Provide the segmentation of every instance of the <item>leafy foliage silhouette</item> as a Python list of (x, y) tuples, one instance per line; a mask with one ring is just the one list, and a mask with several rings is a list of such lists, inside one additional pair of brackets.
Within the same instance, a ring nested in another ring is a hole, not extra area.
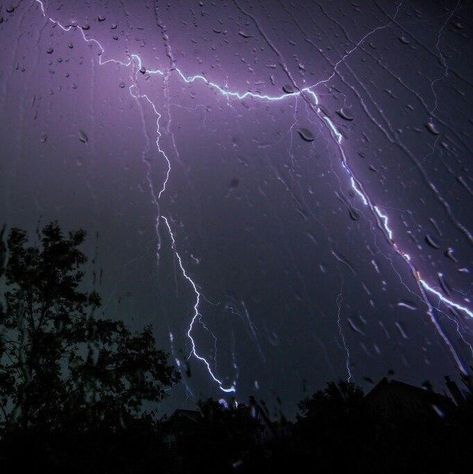
[(156, 347), (151, 328), (147, 326), (141, 333), (132, 333), (123, 322), (96, 317), (102, 301), (95, 291), (85, 291), (83, 266), (88, 260), (80, 248), (85, 238), (85, 232), (81, 230), (64, 235), (57, 223), (50, 223), (41, 230), (39, 245), (29, 245), (26, 231), (14, 228), (9, 232), (6, 245), (2, 237), (0, 248), (0, 276), (5, 289), (0, 315), (0, 424), (7, 428), (14, 426), (24, 429), (35, 427), (47, 427), (48, 431), (59, 430), (73, 423), (77, 430), (85, 430), (95, 426), (116, 430), (136, 418), (147, 416), (143, 411), (144, 401), (159, 402), (164, 397), (166, 388), (178, 381), (178, 373), (168, 364), (167, 355)]
[(100, 297), (95, 291), (86, 291), (83, 270), (87, 260), (80, 248), (85, 238), (84, 231), (70, 232), (66, 237), (55, 222), (41, 229), (38, 245), (30, 245), (26, 233), (20, 229), (0, 230), (0, 287), (4, 296), (0, 300), (0, 472), (99, 473), (149, 473), (158, 469), (164, 474), (294, 472), (362, 472), (368, 474), (410, 472), (430, 474), (471, 472), (470, 452), (473, 441), (473, 377), (463, 375), (463, 390), (447, 379), (454, 400), (433, 391), (432, 383), (424, 383), (424, 389), (384, 378), (366, 396), (357, 385), (343, 381), (332, 383), (299, 403), (299, 412), (295, 420), (270, 419), (266, 404), (251, 397), (248, 405), (233, 401), (225, 404), (211, 399), (199, 402), (196, 410), (178, 410), (168, 418), (157, 418), (155, 411), (145, 411), (145, 402), (160, 402), (170, 386), (178, 381), (178, 374), (168, 363), (167, 355), (156, 347), (151, 327), (134, 334), (121, 322), (99, 317)]
[(185, 416), (173, 416), (168, 424), (168, 429), (172, 436), (178, 451), (175, 456), (175, 463), (178, 467), (179, 472), (198, 472), (215, 473), (234, 472), (234, 466), (238, 466), (244, 458), (245, 454), (251, 451), (258, 442), (263, 428), (259, 420), (251, 414), (251, 408), (243, 404), (230, 403), (227, 407), (212, 399), (198, 401), (198, 409), (190, 419)]

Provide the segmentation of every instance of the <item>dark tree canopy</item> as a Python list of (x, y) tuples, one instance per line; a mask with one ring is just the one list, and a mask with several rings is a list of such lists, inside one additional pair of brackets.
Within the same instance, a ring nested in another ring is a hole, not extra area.
[(304, 418), (329, 417), (335, 413), (340, 414), (346, 414), (359, 408), (363, 401), (364, 394), (361, 388), (350, 382), (341, 381), (337, 383), (330, 382), (325, 389), (314, 393), (310, 398), (305, 399), (299, 403), (299, 407), (301, 414)]
[(50, 429), (58, 429), (73, 421), (79, 429), (97, 425), (115, 429), (143, 415), (143, 402), (159, 402), (165, 396), (165, 390), (179, 379), (174, 367), (168, 365), (167, 355), (156, 347), (151, 328), (147, 327), (140, 333), (132, 333), (123, 322), (97, 317), (101, 302), (98, 293), (84, 290), (82, 269), (88, 258), (79, 249), (85, 238), (85, 231), (70, 232), (66, 237), (55, 222), (42, 228), (39, 245), (29, 245), (26, 232), (15, 228), (10, 231), (5, 245), (2, 230), (0, 248), (0, 280), (4, 299), (0, 310), (0, 424), (6, 426), (19, 426), (23, 428), (46, 426)]
[(101, 318), (99, 294), (86, 289), (83, 270), (86, 258), (80, 248), (86, 236), (82, 231), (63, 234), (57, 224), (50, 224), (40, 231), (38, 245), (29, 244), (25, 231), (0, 229), (0, 472), (99, 473), (134, 474), (158, 471), (167, 474), (226, 474), (331, 472), (396, 473), (471, 473), (471, 459), (473, 407), (472, 401), (473, 379), (465, 374), (463, 391), (449, 380), (449, 385), (457, 396), (454, 403), (428, 386), (425, 390), (396, 381), (384, 379), (365, 396), (360, 388), (349, 382), (328, 383), (326, 387), (300, 402), (297, 420), (270, 419), (267, 405), (251, 396), (248, 405), (232, 400), (208, 400), (199, 402), (196, 410), (182, 409), (167, 418), (158, 419), (144, 409), (163, 399), (167, 388), (178, 380), (177, 372), (168, 364), (167, 355), (156, 348), (151, 328), (133, 334), (122, 322)]

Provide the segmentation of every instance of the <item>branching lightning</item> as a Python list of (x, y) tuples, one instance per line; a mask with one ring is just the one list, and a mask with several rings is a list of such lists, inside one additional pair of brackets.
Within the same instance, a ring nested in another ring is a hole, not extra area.
[(192, 331), (194, 324), (199, 317), (199, 308), (201, 295), (194, 281), (187, 273), (184, 267), (180, 254), (177, 249), (175, 238), (168, 220), (165, 216), (161, 216), (166, 225), (170, 235), (172, 243), (172, 248), (177, 259), (182, 274), (191, 286), (195, 295), (195, 303), (193, 308), (194, 312), (187, 333), (188, 338), (191, 342), (192, 350), (192, 354), (205, 365), (211, 377), (218, 385), (221, 390), (225, 392), (235, 392), (234, 384), (228, 388), (224, 387), (223, 382), (215, 376), (208, 361), (203, 357), (197, 353), (195, 342), (192, 336)]
[(346, 355), (346, 364), (347, 382), (351, 382), (353, 376), (351, 370), (351, 358), (350, 353), (343, 330), (342, 329), (341, 316), (343, 297), (343, 282), (340, 291), (336, 298), (337, 312), (337, 322), (339, 333), (340, 338), (342, 342)]
[[(42, 14), (49, 22), (67, 32), (78, 30), (86, 43), (93, 44), (99, 49), (98, 65), (115, 64), (132, 69), (135, 79), (138, 71), (144, 71), (148, 74), (167, 77), (174, 73), (179, 79), (188, 84), (200, 82), (227, 98), (240, 101), (247, 99), (269, 102), (277, 102), (301, 97), (306, 100), (321, 122), (329, 132), (338, 149), (342, 167), (346, 173), (352, 189), (363, 205), (368, 208), (378, 227), (395, 253), (404, 261), (413, 277), (419, 292), (427, 308), (426, 312), (440, 336), (444, 341), (461, 371), (465, 373), (465, 369), (454, 348), (436, 320), (433, 308), (428, 298), (429, 294), (445, 305), (461, 312), (473, 319), (473, 310), (445, 296), (420, 275), (410, 255), (403, 251), (395, 239), (394, 232), (390, 226), (389, 218), (368, 194), (352, 170), (347, 159), (343, 145), (343, 136), (329, 117), (325, 115), (319, 104), (319, 98), (315, 90), (319, 85), (328, 83), (335, 75), (336, 68), (346, 60), (363, 42), (371, 34), (386, 26), (377, 28), (366, 35), (346, 54), (337, 62), (331, 76), (311, 86), (297, 89), (293, 92), (274, 96), (256, 93), (250, 91), (242, 92), (228, 90), (201, 75), (187, 75), (173, 64), (169, 70), (145, 69), (141, 57), (137, 54), (130, 54), (127, 62), (114, 59), (104, 59), (105, 49), (98, 40), (88, 37), (83, 27), (76, 25), (65, 26), (58, 21), (48, 16), (43, 0), (33, 0), (39, 5)], [(229, 387), (224, 386), (222, 380), (216, 376), (206, 358), (199, 354), (192, 333), (194, 324), (200, 317), (199, 307), (202, 296), (196, 283), (186, 270), (176, 244), (175, 237), (167, 217), (158, 215), (156, 226), (158, 229), (160, 216), (170, 235), (174, 255), (177, 260), (182, 275), (191, 287), (195, 295), (192, 318), (186, 333), (192, 348), (192, 355), (204, 365), (213, 381), (217, 383), (219, 388), (225, 392), (234, 392), (236, 388), (234, 383)], [(158, 193), (152, 192), (154, 203), (159, 208), (159, 201), (165, 192), (172, 169), (171, 161), (161, 146), (160, 120), (161, 116), (155, 103), (145, 94), (140, 94), (135, 81), (129, 88), (130, 95), (135, 99), (140, 99), (149, 103), (156, 118), (156, 148), (166, 161), (167, 169), (161, 188)], [(340, 316), (341, 295), (337, 298), (338, 314)], [(157, 251), (159, 256), (160, 243)]]

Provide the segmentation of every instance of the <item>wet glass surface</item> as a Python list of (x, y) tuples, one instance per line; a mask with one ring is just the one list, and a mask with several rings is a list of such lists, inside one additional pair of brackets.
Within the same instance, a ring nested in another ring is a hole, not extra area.
[(419, 383), (428, 378), (438, 383), (445, 374), (468, 370), (472, 360), (472, 174), (471, 170), (473, 79), (471, 59), (472, 5), (467, 2), (286, 2), (268, 1), (135, 2), (118, 0), (97, 2), (5, 2), (0, 11), (0, 120), (0, 223), (32, 229), (55, 218), (65, 227), (87, 229), (90, 282), (104, 296), (104, 312), (138, 327), (152, 323), (160, 345), (170, 352), (183, 375), (183, 383), (174, 389), (176, 404), (233, 389), (242, 400), (250, 394), (291, 404), (331, 379), (346, 378), (365, 385), (392, 370), (402, 380)]

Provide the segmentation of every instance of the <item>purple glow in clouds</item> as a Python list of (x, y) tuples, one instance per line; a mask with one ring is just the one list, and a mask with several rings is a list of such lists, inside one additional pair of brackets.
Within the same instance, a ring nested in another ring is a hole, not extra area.
[[(400, 281), (416, 299), (420, 299), (425, 306), (425, 313), (461, 372), (466, 373), (467, 368), (450, 337), (440, 323), (437, 313), (440, 305), (466, 318), (467, 324), (473, 313), (468, 296), (457, 293), (448, 294), (433, 283), (433, 277), (420, 262), (420, 257), (406, 246), (406, 236), (393, 216), (393, 206), (385, 204), (384, 197), (371, 189), (371, 182), (361, 178), (353, 161), (352, 145), (346, 140), (344, 130), (337, 125), (332, 115), (328, 110), (326, 89), (340, 74), (340, 69), (361, 50), (367, 47), (373, 36), (398, 25), (399, 15), (403, 8), (402, 3), (396, 4), (393, 14), (364, 34), (336, 61), (331, 65), (332, 69), (327, 76), (307, 86), (300, 87), (287, 67), (277, 47), (272, 43), (251, 13), (238, 2), (234, 2), (235, 9), (247, 19), (247, 27), (253, 26), (263, 37), (270, 51), (276, 56), (292, 87), (288, 92), (274, 95), (249, 91), (242, 92), (209, 79), (205, 75), (186, 72), (175, 64), (167, 68), (150, 67), (145, 62), (142, 55), (135, 51), (128, 52), (126, 61), (109, 57), (104, 42), (90, 36), (88, 29), (78, 25), (66, 25), (50, 15), (47, 3), (40, 0), (33, 0), (39, 11), (52, 27), (59, 28), (72, 37), (79, 36), (81, 40), (98, 49), (98, 65), (103, 66), (115, 64), (130, 71), (129, 93), (132, 98), (145, 104), (156, 120), (154, 141), (159, 155), (164, 159), (165, 171), (163, 178), (156, 190), (154, 186), (155, 180), (149, 167), (146, 177), (156, 214), (155, 227), (157, 241), (156, 260), (159, 267), (163, 243), (160, 233), (162, 225), (170, 240), (170, 248), (181, 276), (189, 287), (194, 299), (192, 315), (186, 331), (191, 356), (203, 366), (211, 380), (224, 392), (235, 392), (237, 388), (237, 376), (230, 378), (231, 382), (220, 375), (222, 369), (218, 367), (215, 354), (213, 359), (203, 355), (208, 350), (202, 349), (195, 332), (198, 325), (211, 332), (202, 322), (202, 304), (205, 296), (193, 274), (192, 267), (181, 247), (176, 230), (178, 222), (174, 223), (171, 214), (163, 215), (161, 210), (164, 197), (170, 198), (169, 184), (173, 174), (181, 172), (175, 165), (174, 150), (163, 144), (163, 135), (167, 133), (162, 126), (163, 113), (158, 102), (148, 93), (142, 93), (141, 77), (145, 74), (149, 81), (147, 87), (154, 76), (181, 84), (194, 84), (203, 86), (229, 101), (245, 104), (250, 101), (273, 109), (295, 107), (294, 117), (299, 103), (306, 108), (309, 122), (319, 124), (330, 146), (334, 146), (339, 156), (333, 166), (343, 169), (344, 179), (361, 206), (368, 211), (369, 217), (364, 225), (374, 224), (369, 230), (383, 236), (393, 255), (386, 257), (396, 274), (406, 272), (410, 275), (411, 281), (405, 281), (399, 276)], [(342, 281), (335, 302), (339, 337), (346, 355), (345, 362), (347, 378), (352, 379), (352, 355), (341, 323), (342, 303), (345, 299), (342, 289), (348, 285)], [(438, 109), (436, 89), (438, 82), (448, 77), (449, 71), (439, 45), (446, 26), (456, 11), (456, 7), (449, 10), (438, 33), (437, 46), (444, 68), (444, 74), (429, 82), (436, 102), (430, 111), (433, 117)], [(241, 303), (243, 309), (239, 312), (236, 303), (240, 298), (231, 296), (231, 312), (237, 315), (244, 314), (254, 339), (259, 340), (252, 322), (242, 298)], [(267, 328), (268, 338), (274, 346), (278, 345), (277, 337)], [(465, 235), (471, 239), (467, 228), (459, 222), (455, 225), (463, 230)], [(451, 214), (448, 202), (443, 200), (442, 205)], [(463, 340), (462, 325), (457, 323), (457, 328)], [(380, 122), (384, 128), (382, 112)], [(188, 235), (190, 243), (194, 236)], [(237, 373), (237, 365), (234, 361), (234, 368)], [(409, 307), (408, 303), (400, 307)], [(351, 107), (348, 100), (346, 106)]]

